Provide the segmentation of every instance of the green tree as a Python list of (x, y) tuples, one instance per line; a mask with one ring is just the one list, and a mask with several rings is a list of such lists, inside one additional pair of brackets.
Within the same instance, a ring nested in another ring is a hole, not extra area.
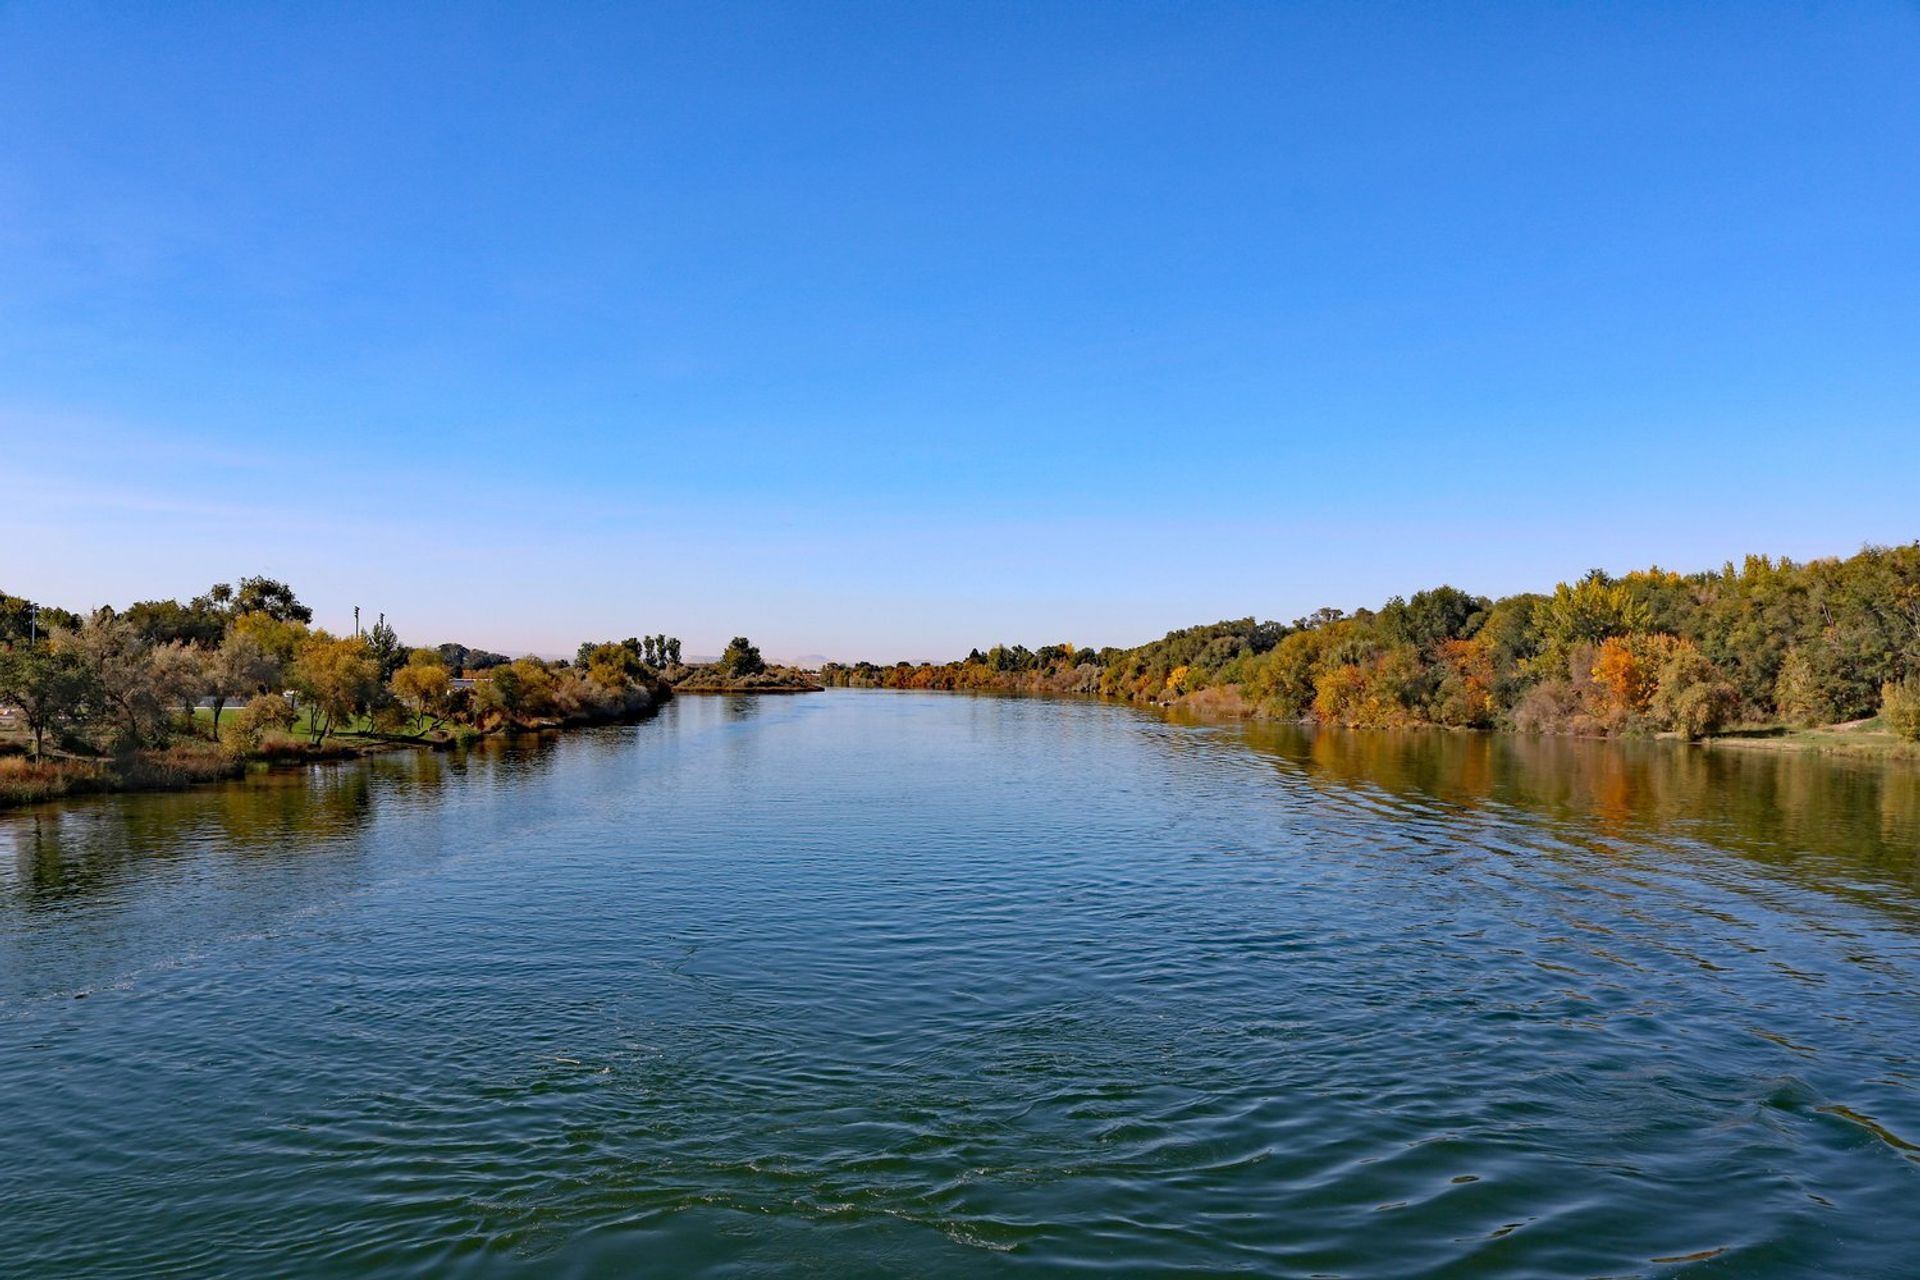
[(766, 665), (759, 650), (745, 636), (736, 636), (729, 643), (720, 660), (720, 667), (731, 675), (736, 677), (757, 674), (765, 671)]
[(1657, 669), (1655, 689), (1650, 701), (1650, 711), (1657, 722), (1691, 740), (1716, 732), (1730, 720), (1738, 693), (1713, 664), (1690, 643), (1682, 642), (1673, 647)]
[(1540, 661), (1546, 671), (1555, 674), (1562, 670), (1573, 649), (1580, 644), (1598, 644), (1605, 639), (1647, 629), (1651, 613), (1626, 584), (1615, 581), (1596, 568), (1574, 585), (1559, 583), (1553, 594), (1536, 612), (1534, 620), (1541, 634)]
[(475, 705), (484, 712), (494, 712), (509, 720), (520, 714), (523, 702), (523, 684), (520, 673), (512, 662), (491, 668), (475, 688)]
[(239, 614), (262, 612), (279, 621), (312, 623), (312, 610), (298, 600), (292, 588), (285, 583), (268, 577), (259, 576), (242, 578), (232, 600), (232, 613)]
[(19, 707), (33, 738), (35, 759), (43, 754), (44, 735), (80, 718), (96, 689), (81, 657), (72, 652), (40, 646), (31, 648), (0, 649), (0, 701)]
[(13, 596), (0, 589), (0, 645), (4, 645), (27, 642), (32, 624), (35, 605), (24, 597)]
[(147, 642), (158, 645), (180, 642), (206, 647), (217, 646), (226, 627), (225, 613), (203, 606), (203, 599), (198, 599), (191, 605), (183, 605), (174, 599), (135, 602), (122, 614)]
[(23, 597), (11, 596), (0, 590), (0, 645), (15, 644), (29, 644), (36, 639), (44, 643), (55, 630), (78, 628), (82, 619), (70, 611), (53, 606), (39, 605)]
[(1396, 597), (1383, 606), (1377, 615), (1377, 623), (1388, 643), (1410, 643), (1423, 655), (1430, 657), (1447, 641), (1471, 637), (1484, 620), (1491, 602), (1450, 586), (1418, 592), (1408, 602)]
[(401, 666), (409, 660), (408, 650), (402, 644), (393, 627), (385, 621), (382, 613), (373, 626), (368, 629), (365, 637), (368, 648), (378, 664), (382, 682), (390, 679)]

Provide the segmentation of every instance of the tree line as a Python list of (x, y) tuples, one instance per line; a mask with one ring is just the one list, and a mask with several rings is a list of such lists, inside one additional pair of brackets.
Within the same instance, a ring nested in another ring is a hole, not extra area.
[(312, 625), (312, 612), (287, 584), (264, 576), (217, 584), (189, 601), (153, 600), (80, 614), (0, 592), (0, 704), (16, 709), (39, 758), (51, 742), (73, 753), (124, 752), (163, 746), (180, 738), (216, 739), (232, 754), (251, 754), (272, 737), (297, 735), (313, 747), (348, 728), (376, 735), (420, 735), (453, 726), (477, 730), (531, 722), (609, 719), (643, 709), (664, 694), (659, 669), (679, 661), (680, 641), (667, 635), (582, 644), (573, 661), (507, 656), (452, 643), (410, 649), (383, 616), (363, 632), (343, 637)]
[(890, 688), (987, 689), (1092, 693), (1352, 727), (1430, 725), (1612, 735), (1669, 731), (1696, 738), (1737, 725), (1816, 726), (1881, 715), (1889, 729), (1920, 740), (1920, 546), (1919, 542), (1804, 562), (1759, 556), (1690, 575), (1656, 568), (1614, 576), (1598, 569), (1550, 591), (1491, 599), (1445, 585), (1349, 614), (1330, 607), (1288, 624), (1246, 618), (1190, 627), (1134, 648), (995, 646), (946, 664), (828, 664), (823, 683)]

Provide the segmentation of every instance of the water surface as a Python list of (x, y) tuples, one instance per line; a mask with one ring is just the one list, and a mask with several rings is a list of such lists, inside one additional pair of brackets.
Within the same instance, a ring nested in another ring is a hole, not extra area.
[(179, 795), (110, 798), (0, 817), (0, 1272), (23, 1275), (780, 1276), (1257, 1274), (1287, 1276), (1910, 1276), (1920, 1190), (1920, 770), (1689, 749), (1430, 733), (1352, 735), (1181, 723), (1105, 704), (840, 691), (794, 699), (683, 698), (647, 724), (290, 773)]

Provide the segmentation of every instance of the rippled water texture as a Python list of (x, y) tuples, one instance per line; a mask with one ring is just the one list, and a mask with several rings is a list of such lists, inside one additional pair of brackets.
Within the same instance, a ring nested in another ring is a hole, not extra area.
[(1919, 1266), (1920, 771), (1687, 749), (1435, 734), (1341, 735), (1181, 724), (1111, 705), (839, 691), (790, 699), (685, 699), (641, 726), (283, 775), (183, 795), (121, 798), (0, 817), (0, 1270), (22, 1275), (868, 1275), (1913, 1276)]

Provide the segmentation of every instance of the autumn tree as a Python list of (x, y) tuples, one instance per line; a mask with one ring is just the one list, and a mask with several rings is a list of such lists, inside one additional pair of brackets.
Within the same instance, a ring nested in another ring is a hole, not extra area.
[(1625, 636), (1607, 636), (1599, 643), (1590, 666), (1590, 675), (1597, 695), (1591, 707), (1591, 714), (1607, 730), (1617, 732), (1626, 728), (1635, 716), (1647, 711), (1655, 686), (1654, 672), (1645, 645)]
[(310, 740), (317, 744), (344, 722), (348, 722), (370, 706), (382, 691), (378, 662), (362, 637), (337, 638), (322, 630), (313, 632), (301, 646), (288, 673), (290, 684), (308, 706)]
[(222, 744), (231, 754), (244, 755), (260, 749), (267, 732), (276, 730), (283, 732), (291, 730), (299, 714), (283, 695), (262, 692), (251, 697), (219, 735)]
[(1920, 742), (1920, 678), (1909, 677), (1901, 682), (1889, 682), (1882, 687), (1880, 714), (1888, 728), (1904, 740)]
[(555, 686), (552, 674), (540, 659), (527, 657), (490, 669), (485, 680), (475, 690), (475, 705), (484, 713), (495, 714), (508, 721), (551, 714), (555, 707)]
[(1492, 723), (1495, 715), (1493, 647), (1489, 637), (1477, 636), (1471, 639), (1449, 639), (1439, 643), (1434, 662), (1439, 675), (1429, 706), (1430, 717), (1437, 723), (1455, 727), (1484, 727)]
[(1773, 688), (1773, 699), (1777, 716), (1787, 724), (1803, 727), (1832, 723), (1836, 718), (1835, 708), (1827, 686), (1805, 648), (1796, 646), (1786, 652)]
[[(588, 678), (604, 688), (612, 690), (624, 689), (652, 675), (650, 664), (631, 647), (625, 644), (603, 643), (590, 649), (583, 664)], [(642, 649), (653, 653), (652, 640), (650, 636), (643, 644)]]
[(428, 718), (438, 719), (446, 710), (452, 685), (449, 671), (436, 649), (415, 649), (409, 655), (406, 663), (393, 673), (389, 682), (395, 697), (413, 716), (416, 731), (424, 726)]
[(230, 623), (225, 644), (231, 645), (236, 638), (243, 637), (253, 642), (275, 665), (274, 679), (278, 679), (293, 662), (296, 655), (311, 634), (303, 622), (276, 618), (263, 610), (236, 614)]

